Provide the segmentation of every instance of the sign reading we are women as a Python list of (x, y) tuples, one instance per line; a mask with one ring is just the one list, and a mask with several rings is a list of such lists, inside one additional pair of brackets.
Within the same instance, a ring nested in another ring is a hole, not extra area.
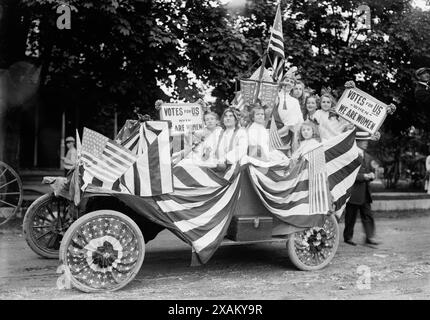
[(335, 111), (342, 117), (355, 125), (361, 129), (366, 131), (372, 134), (376, 133), (384, 121), (387, 115), (388, 106), (365, 92), (357, 88), (351, 88), (345, 90), (342, 95), (335, 108)]

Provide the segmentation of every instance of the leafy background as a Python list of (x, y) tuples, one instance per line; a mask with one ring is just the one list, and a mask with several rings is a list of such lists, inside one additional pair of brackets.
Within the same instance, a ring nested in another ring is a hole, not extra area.
[[(112, 137), (113, 115), (116, 111), (120, 125), (128, 118), (134, 118), (136, 111), (156, 116), (153, 103), (158, 99), (173, 101), (180, 99), (194, 101), (204, 96), (204, 88), (213, 87), (214, 107), (219, 113), (233, 97), (237, 78), (248, 74), (267, 46), (276, 8), (276, 1), (268, 0), (246, 1), (246, 7), (238, 14), (221, 4), (220, 0), (0, 0), (2, 11), (0, 23), (0, 69), (7, 70), (18, 62), (28, 62), (35, 66), (30, 73), (38, 75), (38, 87), (36, 95), (21, 82), (13, 82), (14, 86), (7, 85), (8, 96), (0, 111), (4, 116), (8, 140), (16, 143), (7, 144), (5, 156), (17, 161), (20, 129), (22, 113), (36, 104), (48, 113), (58, 109), (74, 111), (78, 127), (89, 126)], [(369, 0), (365, 3), (371, 8), (372, 20), (371, 30), (360, 30), (356, 22), (357, 9), (363, 2), (354, 0), (282, 0), (285, 50), (291, 64), (298, 66), (304, 82), (316, 90), (329, 86), (341, 92), (346, 80), (355, 80), (358, 87), (387, 103), (395, 101), (399, 110), (384, 123), (382, 138), (372, 151), (396, 180), (406, 169), (405, 155), (418, 160), (428, 153), (430, 108), (418, 108), (414, 99), (414, 69), (430, 65), (430, 12), (413, 7), (410, 0)], [(56, 27), (58, 5), (67, 3), (72, 10), (71, 30), (61, 30)], [(167, 95), (159, 86), (172, 88)]]

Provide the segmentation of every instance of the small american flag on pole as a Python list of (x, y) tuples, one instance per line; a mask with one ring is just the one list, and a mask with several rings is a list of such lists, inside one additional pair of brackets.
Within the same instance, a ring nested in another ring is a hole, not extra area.
[(279, 3), (277, 10), (273, 26), (271, 30), (271, 36), (269, 42), (268, 51), (271, 56), (274, 60), (273, 65), (273, 73), (272, 78), (273, 76), (274, 81), (279, 81), (282, 79), (284, 64), (284, 58), (285, 60), (283, 37), (282, 24), (280, 4)]
[(235, 96), (232, 102), (231, 101), (232, 106), (233, 106), (241, 111), (244, 109), (245, 105), (245, 101), (242, 95), (241, 91), (237, 91), (235, 94)]
[(272, 113), (272, 117), (269, 132), (269, 145), (271, 150), (275, 150), (280, 149), (283, 147), (283, 143), (280, 136), (278, 132), (278, 127), (277, 129), (275, 118), (273, 114)]
[(130, 152), (130, 151), (114, 141), (94, 131), (87, 128), (84, 128), (81, 152), (81, 159), (83, 163), (85, 172), (83, 176), (84, 182), (85, 184), (92, 183), (94, 178), (105, 187), (105, 185), (111, 185), (122, 175), (136, 161), (137, 157)]

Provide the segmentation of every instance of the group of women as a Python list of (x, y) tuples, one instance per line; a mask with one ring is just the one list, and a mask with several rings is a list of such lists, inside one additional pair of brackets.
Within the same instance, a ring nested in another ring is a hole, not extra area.
[[(287, 72), (281, 82), (277, 100), (274, 107), (263, 106), (260, 102), (247, 106), (241, 111), (233, 107), (227, 108), (219, 119), (217, 114), (207, 110), (204, 116), (205, 126), (203, 131), (193, 133), (198, 142), (182, 161), (191, 162), (196, 165), (221, 169), (239, 160), (246, 155), (261, 161), (272, 162), (286, 161), (298, 158), (317, 147), (324, 141), (353, 128), (352, 124), (341, 118), (334, 112), (335, 100), (329, 92), (323, 92), (321, 96), (313, 94), (306, 94), (303, 82), (297, 80), (293, 72)], [(274, 147), (274, 140), (280, 141), (278, 145)]]

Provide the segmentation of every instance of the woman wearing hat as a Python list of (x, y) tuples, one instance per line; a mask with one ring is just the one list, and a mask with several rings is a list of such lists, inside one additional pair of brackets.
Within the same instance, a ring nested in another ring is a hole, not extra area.
[(68, 149), (66, 156), (61, 158), (62, 159), (64, 164), (65, 173), (66, 177), (68, 173), (71, 169), (73, 169), (77, 160), (77, 152), (75, 146), (75, 139), (70, 136), (66, 138), (65, 142)]

